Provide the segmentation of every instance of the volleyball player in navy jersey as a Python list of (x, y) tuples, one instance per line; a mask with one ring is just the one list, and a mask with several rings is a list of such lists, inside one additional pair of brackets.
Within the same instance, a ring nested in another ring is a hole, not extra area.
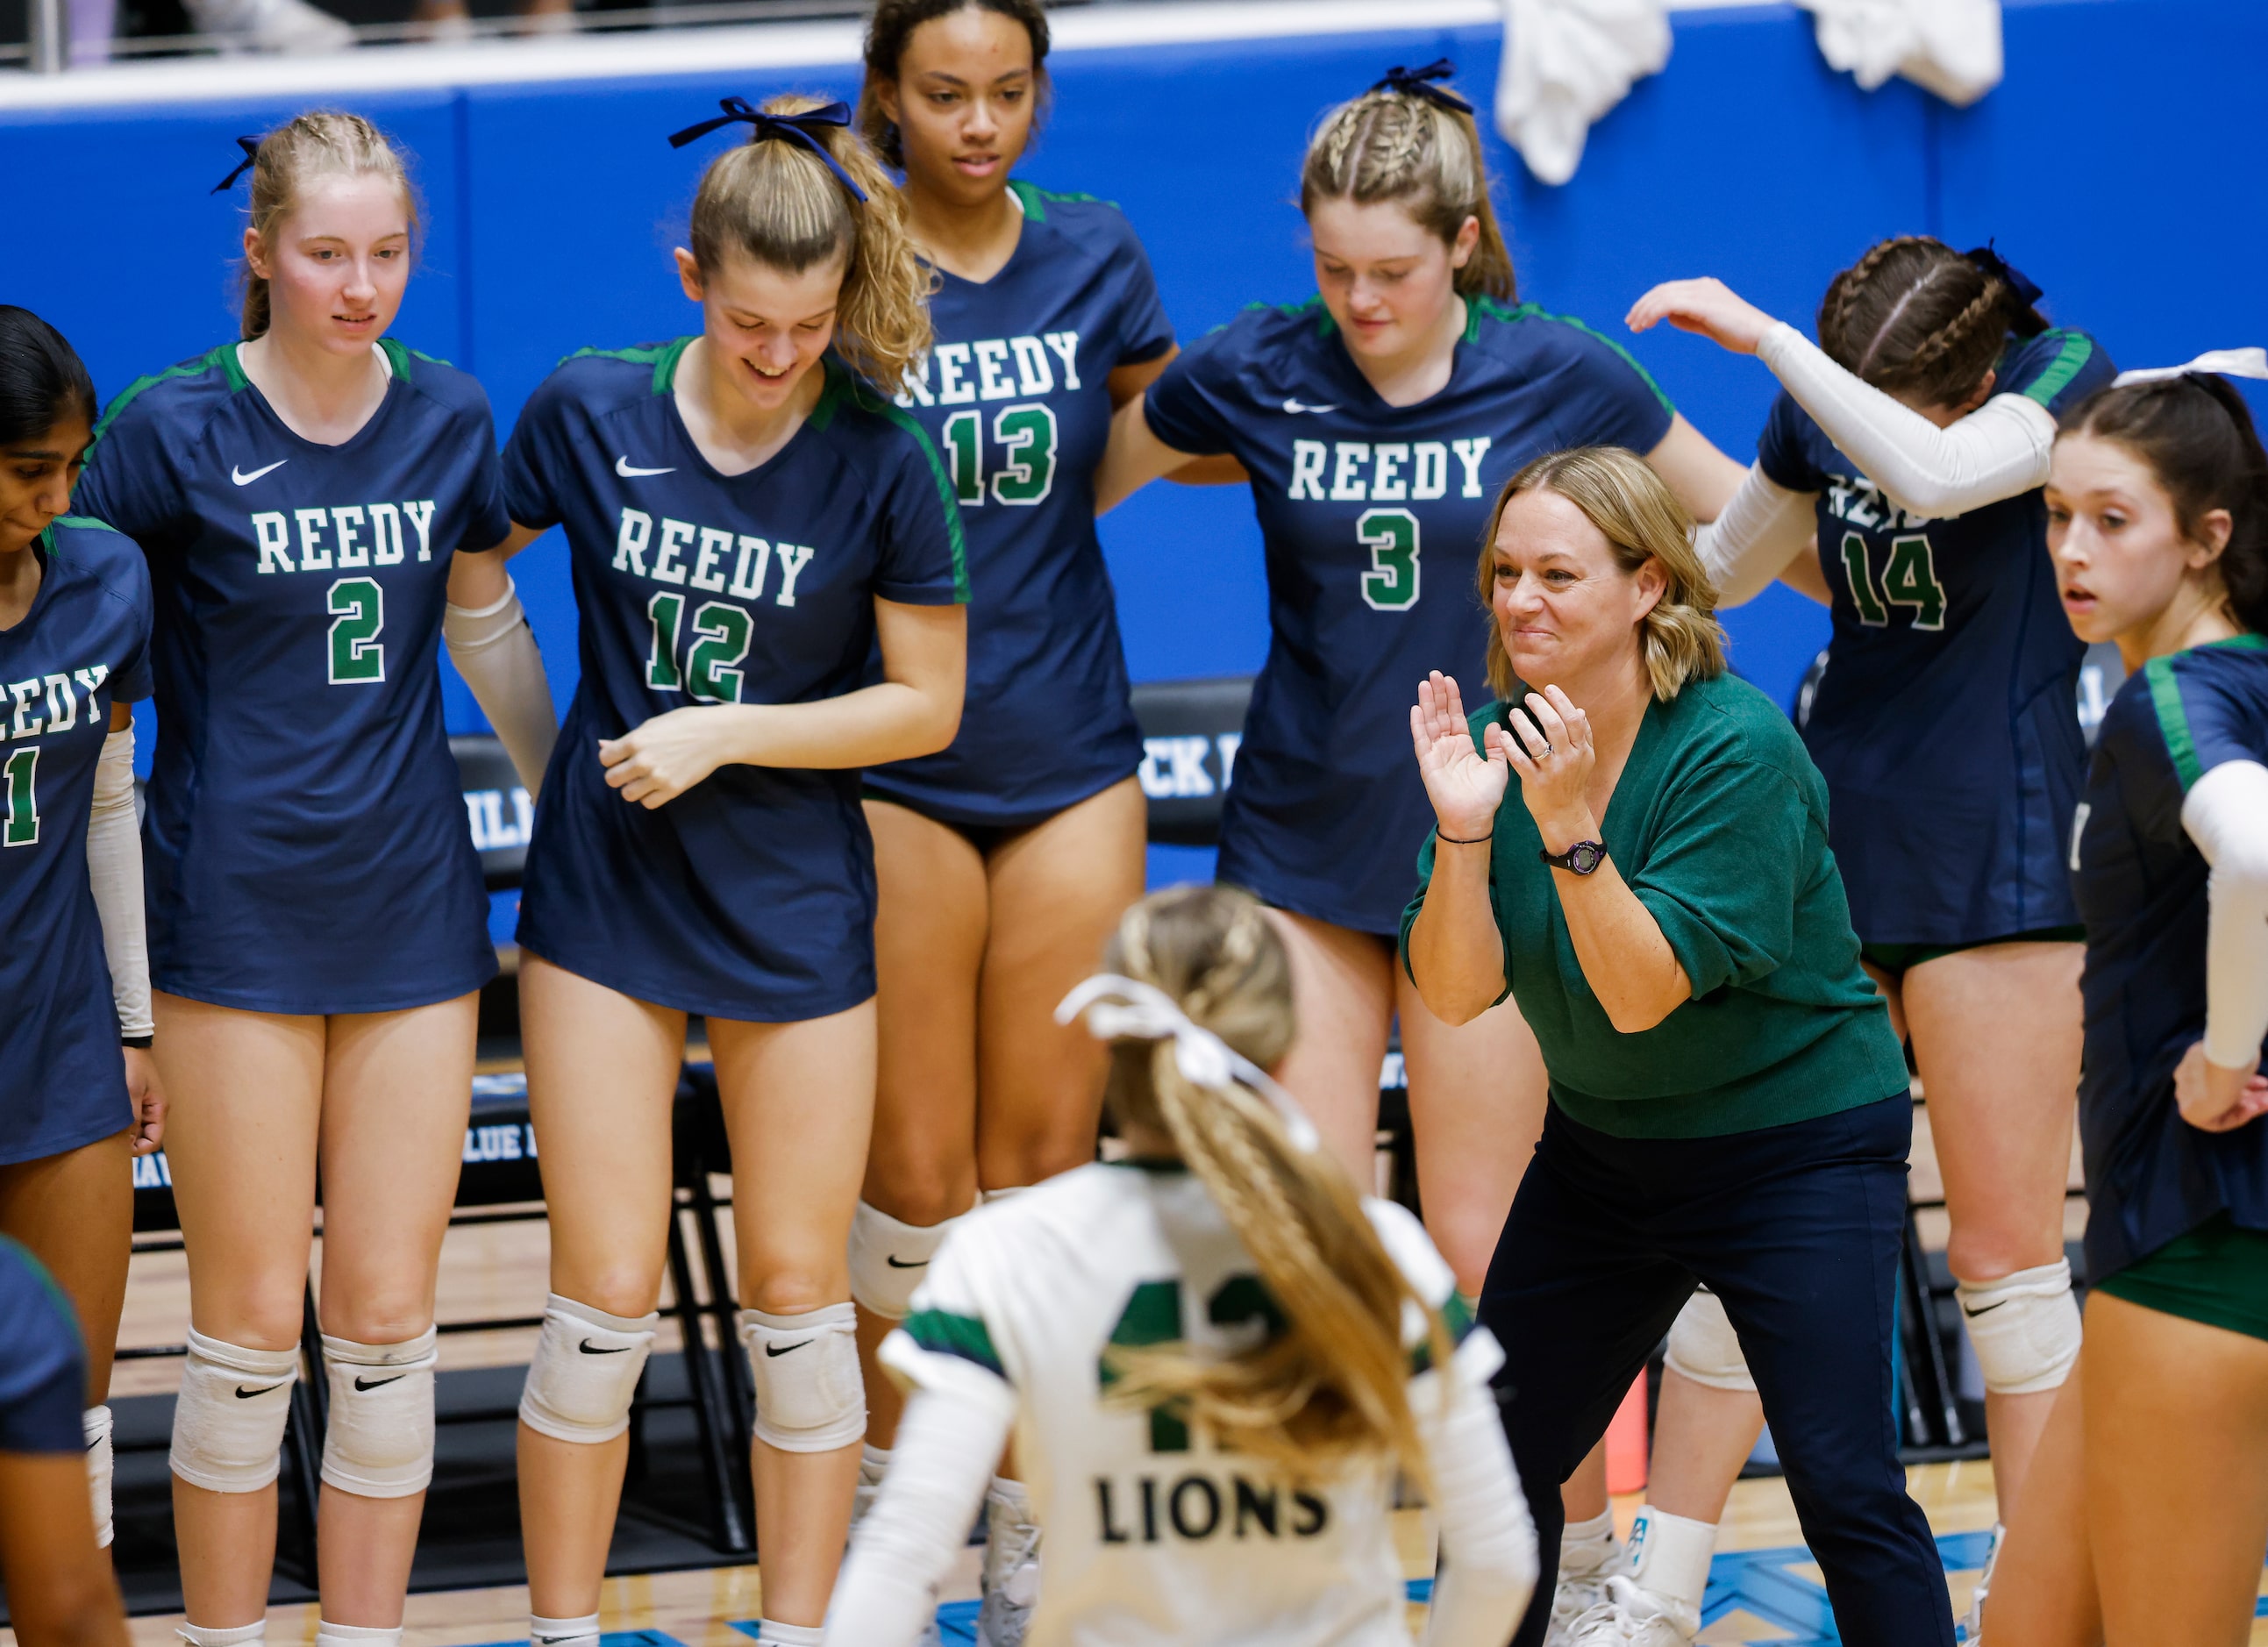
[(2250, 1639), (2268, 1518), (2268, 460), (2244, 401), (2217, 371), (2268, 377), (2268, 357), (2257, 349), (2204, 356), (2188, 367), (2127, 373), (2066, 416), (2046, 489), (2050, 541), (2064, 610), (2082, 641), (2115, 641), (2130, 673), (2101, 724), (2072, 846), (2073, 881), (2086, 927), (2086, 1062), (2079, 1103), (2089, 1204), (2086, 1346), (2056, 1408), (2011, 1527), (1986, 1614), (1992, 1647), (2074, 1647), (2161, 1641), (2229, 1647)]
[[(1425, 841), (1432, 816), (1406, 754), (1409, 685), (1435, 668), (1478, 680), (1488, 629), (1469, 591), (1466, 570), (1501, 485), (1531, 458), (1558, 448), (1607, 444), (1643, 452), (1697, 518), (1711, 518), (1739, 483), (1740, 469), (1693, 430), (1627, 353), (1579, 322), (1515, 301), (1513, 270), (1491, 204), (1478, 135), (1465, 101), (1434, 83), (1441, 66), (1420, 75), (1395, 74), (1326, 117), (1308, 149), (1300, 185), (1321, 294), (1302, 305), (1252, 308), (1190, 347), (1116, 423), (1098, 490), (1104, 508), (1197, 455), (1233, 454), (1249, 472), (1266, 547), (1272, 632), (1223, 817), (1219, 877), (1254, 890), (1279, 912), (1292, 947), (1305, 1030), (1285, 1077), (1359, 1181), (1369, 1181), (1381, 1059), (1398, 1011), (1428, 1230), (1467, 1290), (1476, 1297), (1543, 1114), (1546, 1081), (1534, 1040), (1510, 1003), (1454, 1031), (1437, 1020), (1394, 966), (1395, 935), (1412, 885), (1412, 864), (1379, 843)], [(1571, 1548), (1606, 1514), (1602, 1469), (1594, 1462), (1570, 1504)]]
[[(929, 342), (923, 269), (907, 240), (896, 194), (839, 106), (786, 96), (756, 111), (738, 99), (673, 142), (746, 121), (754, 131), (705, 169), (677, 268), (703, 331), (661, 345), (571, 356), (535, 391), (513, 431), (504, 462), (516, 545), (556, 523), (566, 530), (581, 620), (582, 680), (553, 754), (530, 846), (519, 930), (524, 1040), (551, 1229), (551, 1295), (520, 1409), (519, 1471), (535, 1637), (552, 1644), (597, 1639), (599, 1594), (627, 1455), (629, 1406), (653, 1339), (671, 1210), (671, 1112), (690, 1012), (703, 1015), (734, 1154), (739, 1320), (756, 1387), (754, 1457), (765, 1642), (816, 1643), (850, 1518), (865, 1422), (846, 1257), (873, 1115), (875, 1066), (874, 876), (858, 769), (945, 748), (960, 717), (968, 591), (951, 477), (915, 419), (889, 402)], [(459, 604), (485, 601), (501, 569), (468, 569)]]
[(132, 1242), (131, 1156), (158, 1148), (164, 1108), (150, 1053), (150, 1010), (129, 703), (150, 695), (151, 583), (138, 547), (119, 533), (68, 510), (98, 408), (91, 379), (67, 341), (28, 310), (0, 305), (0, 934), (5, 937), (7, 1018), (0, 1026), (0, 1065), (11, 1072), (0, 1104), (0, 1230), (37, 1254), (70, 1297), (85, 1342), (83, 1439), (98, 1543), (110, 1543), (111, 1415), (106, 1400)]
[[(1011, 180), (1045, 98), (1048, 23), (1038, 0), (884, 0), (869, 26), (861, 125), (885, 161), (902, 171), (909, 230), (937, 277), (929, 305), (937, 342), (899, 396), (947, 458), (968, 539), (972, 589), (968, 693), (958, 737), (939, 754), (872, 769), (865, 780), (880, 894), (876, 927), (881, 1056), (874, 1137), (852, 1242), (852, 1288), (863, 1311), (870, 1413), (865, 1479), (879, 1480), (895, 1430), (898, 1390), (872, 1363), (872, 1348), (907, 1305), (951, 1221), (972, 1205), (1092, 1159), (1103, 1064), (1093, 1039), (1053, 1022), (1052, 1010), (1144, 887), (1146, 805), (1133, 774), (1142, 757), (1110, 585), (1094, 526), (1094, 478), (1115, 408), (1139, 394), (1174, 354), (1174, 338), (1140, 242), (1116, 205)], [(983, 1634), (1029, 1585), (1001, 1570), (1033, 1536), (1020, 1485), (1000, 1478), (990, 1496)]]
[[(1999, 1504), (2010, 1508), (2080, 1338), (2062, 1230), (2080, 1040), (2076, 915), (2064, 865), (2085, 753), (2073, 705), (2082, 648), (2057, 614), (2041, 494), (2058, 415), (2110, 378), (2108, 357), (2086, 332), (2048, 327), (2033, 307), (2039, 290), (1989, 250), (1965, 255), (1922, 236), (1881, 241), (1832, 281), (1819, 309), (1819, 346), (1710, 279), (1666, 283), (1640, 298), (1629, 320), (1639, 330), (1664, 320), (1763, 360), (1784, 383), (1744, 486), (1703, 538), (1704, 556), (1730, 605), (1805, 562), (1813, 539), (1832, 599), (1834, 644), (1803, 735), (1832, 797), (1831, 830), (1866, 966), (1911, 1045), (1925, 1090), (1951, 1220), (1948, 1257), (1984, 1379)], [(1697, 1293), (1672, 1335), (1645, 1538), (1626, 1634), (1666, 1600), (1688, 1636), (1697, 1625), (1716, 1522), (1763, 1420), (1743, 1357), (1720, 1304)]]
[(395, 1641), (433, 1451), (434, 1283), (467, 1123), (479, 987), (496, 972), (482, 887), (444, 732), (437, 658), (453, 555), (496, 547), (508, 531), (487, 399), (474, 380), (387, 337), (409, 276), (417, 217), (401, 158), (374, 127), (350, 114), (301, 114), (253, 144), (243, 340), (134, 383), (99, 425), (77, 504), (139, 542), (156, 592), (155, 682), (160, 723), (145, 835), (156, 1055), (173, 1106), (166, 1137), (190, 1268), (191, 1325), (171, 1456), (189, 1642), (217, 1647), (260, 1638), (273, 1557), (278, 1447), (297, 1369), (319, 1164), (325, 1235), (320, 1306), (329, 1390), (320, 1554), (324, 1647)]

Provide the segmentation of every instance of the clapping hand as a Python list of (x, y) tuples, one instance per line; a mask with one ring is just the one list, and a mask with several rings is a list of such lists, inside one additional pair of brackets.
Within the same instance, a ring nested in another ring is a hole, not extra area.
[(1509, 743), (1500, 727), (1491, 724), (1484, 732), (1485, 752), (1475, 746), (1456, 682), (1436, 670), (1418, 687), (1418, 701), (1410, 712), (1410, 726), (1421, 776), (1436, 812), (1440, 834), (1456, 841), (1473, 842), (1488, 839), (1510, 779)]
[(2268, 1112), (2268, 1078), (2252, 1068), (2228, 1068), (2213, 1063), (2206, 1057), (2202, 1040), (2190, 1047), (2175, 1070), (2175, 1094), (2183, 1118), (2192, 1126), (2209, 1132), (2228, 1132)]
[(1511, 765), (1520, 773), (1523, 799), (1547, 849), (1562, 853), (1577, 842), (1597, 839), (1598, 827), (1588, 801), (1588, 787), (1595, 763), (1594, 738), (1586, 715), (1555, 685), (1525, 696), (1525, 715), (1509, 717), (1518, 735), (1506, 741)]
[(1753, 354), (1768, 331), (1777, 323), (1774, 319), (1738, 296), (1719, 279), (1705, 277), (1662, 283), (1642, 295), (1626, 316), (1626, 323), (1633, 332), (1642, 332), (1666, 320), (1675, 327), (1705, 335), (1733, 353)]

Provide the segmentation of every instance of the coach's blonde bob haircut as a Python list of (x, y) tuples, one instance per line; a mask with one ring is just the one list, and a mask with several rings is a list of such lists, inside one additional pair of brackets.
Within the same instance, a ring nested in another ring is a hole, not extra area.
[[(913, 363), (929, 349), (932, 335), (926, 299), (932, 282), (908, 233), (900, 194), (864, 139), (846, 128), (821, 128), (814, 136), (867, 195), (864, 203), (857, 200), (818, 157), (797, 143), (757, 136), (720, 154), (703, 172), (690, 215), (690, 250), (704, 276), (713, 276), (725, 256), (736, 254), (792, 276), (839, 259), (843, 268), (832, 344), (838, 356), (886, 393), (898, 393)], [(766, 100), (763, 113), (785, 117), (825, 107), (821, 98), (790, 93)]]
[[(1113, 1405), (1171, 1408), (1186, 1421), (1206, 1425), (1221, 1447), (1251, 1457), (1300, 1482), (1328, 1479), (1355, 1459), (1388, 1457), (1422, 1481), (1427, 1464), (1407, 1392), (1412, 1361), (1401, 1326), (1413, 1303), (1429, 1321), (1432, 1365), (1451, 1353), (1447, 1329), (1385, 1250), (1350, 1179), (1327, 1153), (1295, 1149), (1270, 1106), (1243, 1086), (1199, 1087), (1181, 1073), (1173, 1040), (1123, 1040), (1113, 1042), (1106, 1099), (1117, 1120), (1166, 1133), (1219, 1208), (1259, 1273), (1258, 1341), (1228, 1354), (1196, 1352), (1184, 1342), (1112, 1346), (1104, 1368)], [(1152, 985), (1177, 1001), (1189, 1017), (1263, 1070), (1282, 1061), (1295, 1033), (1290, 966), (1284, 946), (1254, 896), (1234, 888), (1187, 885), (1152, 894), (1129, 910), (1106, 950), (1107, 969)]]
[(1563, 451), (1532, 460), (1507, 483), (1493, 507), (1478, 562), (1477, 585), (1482, 604), (1491, 612), (1486, 657), (1487, 680), (1498, 701), (1510, 701), (1520, 687), (1492, 609), (1498, 571), (1497, 540), (1505, 510), (1513, 498), (1528, 490), (1549, 491), (1573, 504), (1606, 540), (1622, 572), (1632, 576), (1651, 560), (1658, 566), (1667, 585), (1661, 597), (1638, 623), (1638, 642), (1654, 697), (1664, 702), (1674, 699), (1689, 680), (1713, 679), (1727, 669), (1723, 631), (1713, 615), (1718, 597), (1693, 543), (1693, 520), (1667, 485), (1642, 458), (1625, 448), (1598, 446)]

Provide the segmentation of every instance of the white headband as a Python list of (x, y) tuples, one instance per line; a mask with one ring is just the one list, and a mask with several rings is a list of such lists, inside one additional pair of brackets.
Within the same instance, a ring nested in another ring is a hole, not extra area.
[(1055, 1010), (1056, 1021), (1067, 1025), (1084, 1014), (1089, 1032), (1099, 1040), (1174, 1040), (1179, 1073), (1194, 1084), (1218, 1092), (1239, 1082), (1265, 1099), (1277, 1113), (1296, 1150), (1311, 1154), (1321, 1147), (1316, 1128), (1295, 1099), (1265, 1071), (1233, 1050), (1214, 1033), (1195, 1023), (1167, 994), (1152, 985), (1118, 974), (1096, 974), (1076, 987)]
[(2209, 350), (2182, 366), (2132, 370), (2119, 372), (2113, 380), (2116, 386), (2167, 379), (2194, 373), (2209, 373), (2268, 380), (2268, 350), (2258, 346), (2237, 349)]

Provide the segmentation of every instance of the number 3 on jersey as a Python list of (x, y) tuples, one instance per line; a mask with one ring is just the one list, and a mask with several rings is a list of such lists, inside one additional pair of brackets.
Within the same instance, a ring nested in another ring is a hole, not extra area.
[(1371, 570), (1362, 574), (1361, 592), (1366, 604), (1380, 611), (1405, 611), (1416, 604), (1419, 591), (1419, 522), (1411, 511), (1393, 508), (1367, 510), (1357, 521), (1357, 540), (1371, 552)]

